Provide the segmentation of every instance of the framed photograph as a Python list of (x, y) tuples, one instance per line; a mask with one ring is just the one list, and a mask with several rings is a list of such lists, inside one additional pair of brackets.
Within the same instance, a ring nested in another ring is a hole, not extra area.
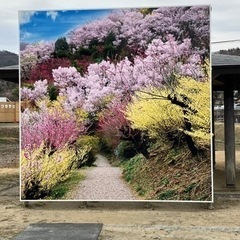
[(166, 201), (213, 202), (211, 142), (211, 99), (210, 46), (210, 6), (173, 6), (175, 7), (109, 9), (30, 11), (19, 11), (20, 45), (21, 107), (21, 201), (41, 200), (48, 201), (56, 200), (67, 201)]

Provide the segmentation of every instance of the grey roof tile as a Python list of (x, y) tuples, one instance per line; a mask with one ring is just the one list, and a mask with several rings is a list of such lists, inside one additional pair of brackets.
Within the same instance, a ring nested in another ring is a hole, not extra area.
[(18, 70), (19, 68), (19, 66), (17, 65), (12, 65), (10, 66), (0, 67), (0, 70)]
[(232, 55), (223, 54), (213, 53), (212, 56), (212, 64), (213, 68), (215, 66), (235, 66), (239, 65), (240, 68), (240, 56)]

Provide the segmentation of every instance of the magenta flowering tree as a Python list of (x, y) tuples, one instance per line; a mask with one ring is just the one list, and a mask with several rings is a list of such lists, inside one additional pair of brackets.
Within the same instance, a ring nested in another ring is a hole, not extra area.
[(78, 161), (83, 161), (84, 156), (89, 152), (89, 146), (85, 146), (77, 149), (75, 143), (78, 137), (85, 132), (85, 128), (82, 123), (77, 122), (75, 116), (64, 111), (64, 109), (57, 107), (49, 107), (43, 102), (39, 107), (39, 111), (31, 111), (27, 109), (22, 113), (21, 130), (22, 157), (21, 162), (21, 182), (22, 198), (27, 199), (36, 199), (43, 198), (51, 192), (52, 187), (68, 178), (71, 170), (76, 167)]
[(77, 123), (74, 115), (66, 115), (58, 109), (53, 109), (50, 111), (46, 108), (42, 108), (40, 112), (32, 111), (27, 109), (22, 113), (21, 132), (22, 149), (26, 151), (31, 151), (38, 148), (42, 144), (53, 151), (63, 148), (65, 145), (73, 143), (77, 138), (81, 134), (84, 132), (84, 126)]
[(130, 128), (130, 123), (126, 118), (125, 116), (126, 104), (123, 103), (117, 100), (115, 100), (115, 101), (109, 104), (108, 108), (103, 111), (99, 120), (98, 127), (98, 131), (100, 135), (104, 138), (107, 143), (109, 147), (114, 148), (112, 149), (116, 148), (120, 141), (122, 136), (122, 132), (119, 130), (125, 128)]
[(53, 79), (52, 70), (58, 68), (59, 66), (64, 67), (69, 67), (71, 66), (71, 62), (69, 59), (65, 58), (51, 58), (35, 65), (31, 71), (29, 77), (29, 81), (27, 82), (33, 82), (33, 83), (38, 80), (48, 79), (48, 83), (52, 83), (53, 81)]
[(122, 140), (122, 144), (131, 142), (134, 147), (132, 150), (143, 154), (147, 159), (149, 156), (147, 149), (149, 143), (147, 135), (142, 130), (132, 128), (131, 123), (126, 116), (126, 110), (128, 102), (120, 101), (116, 99), (108, 105), (108, 108), (103, 111), (98, 124), (99, 128), (98, 131), (109, 147), (113, 150), (119, 145)]

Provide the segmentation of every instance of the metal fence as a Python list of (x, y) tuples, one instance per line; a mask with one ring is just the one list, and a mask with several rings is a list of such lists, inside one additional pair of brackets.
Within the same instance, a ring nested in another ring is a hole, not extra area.
[(0, 122), (19, 122), (19, 102), (0, 102)]

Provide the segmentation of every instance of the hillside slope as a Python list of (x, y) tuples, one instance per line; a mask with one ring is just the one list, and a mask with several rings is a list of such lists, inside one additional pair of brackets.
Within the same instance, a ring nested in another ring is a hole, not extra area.
[[(17, 101), (18, 99), (19, 93), (18, 84), (10, 82), (4, 81), (5, 80), (0, 80), (0, 96), (9, 98), (12, 101)], [(18, 65), (18, 55), (14, 53), (4, 50), (2, 51), (0, 51), (0, 67), (3, 67), (13, 65)]]

